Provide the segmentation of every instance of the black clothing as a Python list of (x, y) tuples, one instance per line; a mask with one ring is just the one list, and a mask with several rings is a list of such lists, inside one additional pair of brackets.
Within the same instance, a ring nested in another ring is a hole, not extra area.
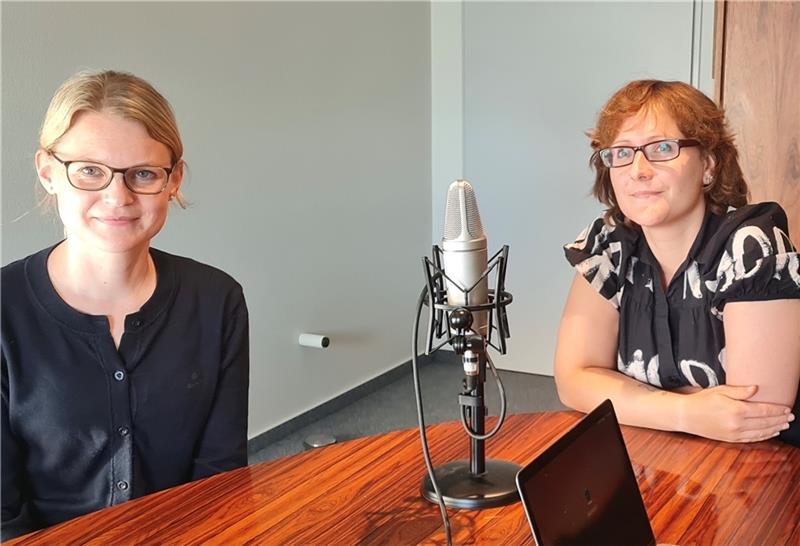
[[(566, 258), (587, 281), (619, 310), (618, 370), (632, 377), (658, 387), (669, 389), (690, 385), (706, 388), (725, 383), (725, 335), (722, 318), (726, 302), (800, 298), (800, 258), (788, 238), (786, 214), (775, 202), (744, 206), (720, 216), (707, 212), (700, 230), (685, 261), (677, 271), (666, 290), (662, 288), (660, 268), (640, 230), (625, 225), (609, 226), (599, 217), (574, 242), (564, 247)], [(800, 447), (800, 392), (792, 412), (799, 417), (780, 437), (784, 440)]]
[(128, 315), (118, 350), (115, 346), (106, 316), (90, 316), (74, 310), (60, 298), (50, 280), (45, 263), (54, 246), (2, 268), (2, 522), (4, 539), (186, 482), (245, 465), (249, 374), (248, 314), (241, 286), (225, 273), (196, 261), (150, 249), (157, 273), (156, 291), (138, 312)]

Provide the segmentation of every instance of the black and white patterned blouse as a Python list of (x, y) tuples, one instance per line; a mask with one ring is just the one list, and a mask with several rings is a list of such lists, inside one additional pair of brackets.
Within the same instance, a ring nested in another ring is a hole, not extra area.
[[(576, 241), (564, 247), (566, 258), (584, 278), (619, 310), (619, 331), (617, 365), (619, 371), (640, 381), (666, 389), (691, 385), (705, 388), (725, 384), (725, 335), (722, 319), (726, 302), (800, 298), (800, 256), (789, 241), (786, 214), (777, 203), (761, 203), (734, 209), (721, 216), (707, 212), (700, 230), (685, 260), (664, 292), (660, 280), (660, 268), (640, 230), (625, 225), (609, 226), (599, 217), (581, 233)], [(800, 393), (792, 411), (799, 417), (780, 437), (788, 442), (800, 446)]]

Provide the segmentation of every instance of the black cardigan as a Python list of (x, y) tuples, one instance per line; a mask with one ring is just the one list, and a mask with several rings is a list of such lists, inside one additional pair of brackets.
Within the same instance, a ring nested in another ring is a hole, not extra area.
[(127, 315), (119, 349), (115, 347), (106, 317), (85, 315), (68, 306), (55, 291), (47, 272), (46, 261), (54, 246), (2, 268), (2, 525), (5, 539), (169, 487), (246, 465), (249, 365), (248, 314), (241, 286), (227, 274), (199, 262), (150, 249), (157, 271), (157, 284), (153, 295), (136, 314)]

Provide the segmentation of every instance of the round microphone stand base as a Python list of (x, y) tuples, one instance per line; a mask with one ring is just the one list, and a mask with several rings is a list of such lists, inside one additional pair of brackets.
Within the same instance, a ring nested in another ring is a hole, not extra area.
[[(445, 505), (454, 508), (475, 510), (503, 506), (517, 502), (519, 498), (515, 478), (521, 467), (516, 464), (499, 460), (485, 460), (485, 473), (478, 475), (472, 474), (469, 460), (457, 460), (434, 469), (438, 486), (442, 494)], [(438, 503), (429, 475), (422, 480), (421, 491), (424, 498), (433, 503)]]

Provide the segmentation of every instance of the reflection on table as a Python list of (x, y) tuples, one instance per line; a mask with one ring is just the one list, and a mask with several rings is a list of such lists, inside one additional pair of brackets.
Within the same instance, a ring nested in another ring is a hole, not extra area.
[[(400, 544), (444, 544), (444, 535), (438, 508), (421, 498), (418, 487), (425, 472), (416, 428), (363, 438), (232, 471), (113, 507), (21, 538), (11, 544), (231, 544)], [(657, 541), (683, 545), (761, 545), (800, 544), (800, 450), (774, 441), (752, 444), (727, 444), (679, 434), (623, 426), (623, 432)], [(525, 464), (582, 417), (574, 411), (509, 416), (498, 435), (487, 442), (487, 457)], [(450, 510), (454, 544), (534, 544), (522, 508), (519, 504), (479, 511)], [(459, 422), (430, 426), (428, 434), (434, 465), (468, 457), (468, 442)]]

